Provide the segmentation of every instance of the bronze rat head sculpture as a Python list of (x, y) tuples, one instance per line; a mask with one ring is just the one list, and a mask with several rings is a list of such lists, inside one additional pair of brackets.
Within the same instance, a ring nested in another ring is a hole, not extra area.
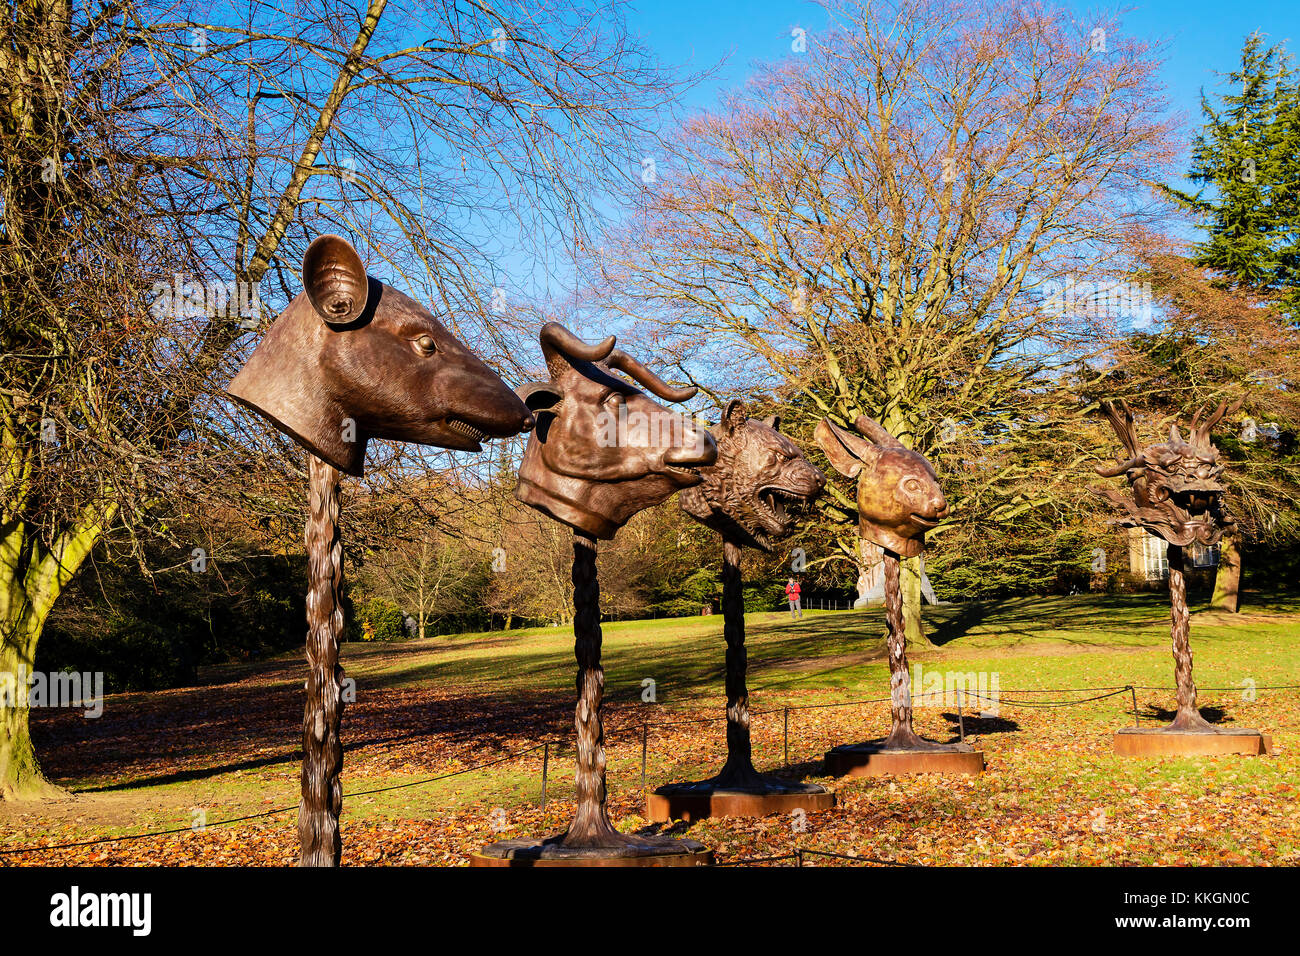
[(267, 418), (309, 451), (308, 583), (306, 656), (309, 663), (303, 725), (302, 798), (299, 809), (300, 865), (333, 867), (340, 862), (343, 672), (337, 657), (343, 633), (343, 550), (339, 534), (340, 472), (361, 475), (368, 439), (374, 437), (476, 451), (483, 436), (505, 437), (533, 426), (532, 416), (514, 393), (419, 304), (368, 275), (350, 243), (329, 234), (310, 243), (303, 260), (304, 292), (290, 301), (227, 390), (232, 397)]
[(518, 390), (538, 424), (530, 437), (518, 473), (517, 498), (593, 538), (608, 539), (636, 512), (660, 503), (679, 490), (701, 482), (696, 467), (713, 464), (718, 452), (708, 430), (685, 415), (664, 408), (612, 371), (619, 370), (663, 400), (681, 402), (695, 395), (696, 388), (674, 388), (616, 346), (614, 335), (595, 345), (587, 345), (558, 323), (547, 322), (539, 337), (551, 380), (524, 385)]
[(797, 445), (779, 432), (779, 420), (774, 416), (761, 420), (751, 419), (744, 401), (729, 401), (719, 424), (711, 431), (718, 449), (717, 463), (699, 468), (703, 483), (683, 491), (678, 500), (683, 511), (736, 545), (771, 551), (774, 541), (789, 534), (796, 518), (788, 506), (799, 508), (811, 503), (825, 488), (825, 476), (805, 458)]
[(918, 452), (908, 449), (873, 419), (862, 414), (853, 422), (858, 435), (838, 427), (828, 419), (823, 419), (816, 428), (815, 438), (835, 469), (846, 477), (858, 479), (857, 500), (861, 536), (903, 557), (914, 557), (924, 550), (924, 533), (937, 526), (948, 513), (948, 506), (935, 473), (927, 459)]
[(1214, 425), (1240, 407), (1240, 402), (1229, 410), (1225, 400), (1203, 421), (1204, 408), (1193, 419), (1189, 442), (1184, 440), (1176, 424), (1171, 425), (1169, 442), (1142, 447), (1138, 438), (1133, 414), (1122, 401), (1116, 404), (1101, 402), (1099, 406), (1113, 426), (1129, 458), (1113, 466), (1095, 468), (1102, 477), (1126, 476), (1132, 489), (1132, 498), (1110, 488), (1094, 492), (1126, 512), (1115, 523), (1125, 527), (1141, 527), (1174, 545), (1185, 546), (1195, 542), (1208, 546), (1218, 542), (1225, 530), (1232, 530), (1236, 521), (1224, 510), (1222, 500), (1225, 489), (1220, 479), (1224, 470), (1209, 436)]
[(352, 476), (360, 476), (369, 438), (401, 440), (459, 450), (479, 451), (481, 438), (510, 436), (531, 427), (532, 415), (509, 387), (420, 304), (367, 274), (354, 248), (340, 236), (322, 235), (309, 244), (302, 263), (304, 289), (279, 316), (227, 390), (233, 398), (261, 414), (325, 462)]

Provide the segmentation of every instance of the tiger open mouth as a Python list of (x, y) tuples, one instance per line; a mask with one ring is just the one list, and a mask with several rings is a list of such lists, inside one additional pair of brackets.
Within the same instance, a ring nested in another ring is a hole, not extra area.
[(798, 512), (809, 501), (808, 496), (779, 486), (768, 486), (758, 490), (755, 499), (759, 516), (770, 529), (777, 533), (783, 533), (788, 530), (796, 516), (791, 512)]

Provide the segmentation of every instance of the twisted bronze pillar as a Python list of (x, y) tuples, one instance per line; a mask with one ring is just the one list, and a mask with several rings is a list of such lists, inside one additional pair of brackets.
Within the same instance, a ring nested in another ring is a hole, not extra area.
[(342, 583), (342, 549), (339, 529), (340, 493), (339, 470), (311, 454), (309, 458), (309, 515), (305, 532), (309, 578), (306, 608), (308, 626), (305, 653), (309, 667), (303, 723), (303, 757), (298, 828), (300, 843), (300, 866), (338, 866), (342, 854), (339, 825), (342, 797), (340, 778), (343, 754), (340, 734), (344, 672), (338, 661), (344, 623), (340, 594)]
[(727, 716), (726, 735), (728, 754), (724, 767), (716, 779), (717, 785), (758, 786), (764, 782), (753, 766), (747, 683), (747, 653), (745, 638), (742, 561), (742, 547), (724, 538), (721, 605), (724, 617), (725, 663), (725, 691), (727, 699)]
[(901, 590), (901, 561), (898, 552), (883, 548), (884, 595), (887, 626), (887, 647), (889, 656), (891, 700), (891, 732), (882, 746), (893, 749), (913, 748), (926, 743), (913, 731), (909, 665), (906, 656), (906, 640), (903, 604)]
[(572, 847), (602, 846), (618, 834), (606, 814), (606, 762), (601, 711), (605, 676), (601, 661), (602, 639), (598, 575), (596, 563), (597, 547), (595, 539), (575, 531), (572, 574), (575, 614), (574, 621), (575, 655), (578, 666), (576, 680), (578, 699), (575, 710), (577, 759), (575, 816), (563, 840), (564, 845)]
[(1186, 590), (1183, 546), (1169, 544), (1167, 548), (1169, 590), (1171, 602), (1171, 626), (1172, 648), (1175, 666), (1177, 710), (1175, 718), (1167, 729), (1204, 732), (1214, 732), (1213, 726), (1202, 717), (1196, 705), (1197, 693), (1193, 677), (1193, 663), (1190, 645), (1190, 624)]

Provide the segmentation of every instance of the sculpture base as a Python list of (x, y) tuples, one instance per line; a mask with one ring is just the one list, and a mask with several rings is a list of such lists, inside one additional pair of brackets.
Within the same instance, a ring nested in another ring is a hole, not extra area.
[(983, 751), (977, 751), (965, 744), (936, 744), (923, 748), (886, 748), (883, 741), (873, 741), (865, 743), (839, 746), (827, 752), (825, 758), (827, 773), (832, 776), (878, 776), (932, 773), (949, 774), (979, 774), (985, 770)]
[(469, 857), (470, 866), (527, 867), (561, 866), (566, 867), (588, 866), (595, 867), (668, 867), (707, 866), (713, 864), (713, 852), (698, 842), (661, 836), (639, 837), (620, 834), (609, 840), (609, 845), (592, 847), (571, 847), (563, 844), (564, 834), (546, 838), (527, 838), (504, 841), (488, 845)]
[(819, 785), (784, 781), (777, 779), (766, 778), (752, 786), (730, 786), (707, 781), (664, 785), (647, 796), (647, 819), (652, 822), (665, 822), (676, 819), (690, 822), (711, 817), (736, 817), (763, 816), (776, 813), (787, 814), (797, 809), (813, 812), (831, 809), (835, 804), (835, 795)]
[(1252, 729), (1241, 729), (1214, 732), (1174, 730), (1163, 728), (1123, 728), (1114, 734), (1114, 751), (1115, 755), (1136, 757), (1165, 756), (1272, 755), (1272, 737)]

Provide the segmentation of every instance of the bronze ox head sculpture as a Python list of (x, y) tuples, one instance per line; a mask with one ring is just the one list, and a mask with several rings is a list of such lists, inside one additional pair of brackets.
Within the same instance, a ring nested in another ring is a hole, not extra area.
[(825, 475), (805, 458), (797, 445), (779, 431), (779, 420), (774, 416), (760, 420), (750, 418), (744, 401), (729, 401), (719, 424), (711, 431), (719, 452), (715, 464), (698, 468), (702, 483), (683, 491), (678, 500), (683, 511), (736, 545), (771, 551), (775, 541), (787, 535), (793, 528), (797, 510), (810, 504), (825, 488)]
[(857, 479), (857, 503), (861, 536), (903, 557), (914, 557), (924, 550), (924, 533), (937, 526), (948, 514), (948, 506), (936, 474), (927, 459), (919, 453), (907, 448), (873, 419), (862, 414), (853, 422), (857, 434), (838, 427), (828, 419), (823, 419), (816, 428), (815, 438), (834, 468), (845, 477)]
[(1138, 438), (1133, 414), (1122, 401), (1117, 403), (1101, 402), (1099, 408), (1106, 415), (1124, 447), (1127, 459), (1112, 466), (1099, 466), (1094, 470), (1103, 477), (1127, 476), (1133, 497), (1108, 489), (1094, 491), (1126, 513), (1114, 522), (1125, 527), (1141, 527), (1174, 545), (1185, 546), (1195, 542), (1208, 546), (1218, 542), (1224, 532), (1235, 527), (1235, 520), (1224, 510), (1222, 500), (1225, 489), (1220, 480), (1224, 469), (1209, 436), (1214, 426), (1226, 415), (1238, 411), (1240, 402), (1229, 409), (1225, 400), (1206, 418), (1203, 409), (1194, 416), (1188, 441), (1183, 439), (1177, 424), (1171, 424), (1169, 442), (1143, 447)]
[(360, 476), (369, 438), (401, 440), (459, 450), (478, 451), (483, 438), (509, 436), (531, 428), (532, 415), (508, 386), (419, 303), (367, 274), (353, 246), (338, 236), (324, 234), (309, 244), (302, 265), (304, 289), (281, 313), (227, 391), (235, 400), (259, 413), (322, 460), (349, 475)]
[(614, 335), (595, 345), (584, 343), (561, 325), (551, 321), (542, 328), (539, 338), (550, 379), (522, 386), (517, 390), (538, 423), (529, 439), (518, 474), (517, 498), (593, 538), (610, 539), (634, 513), (662, 502), (679, 490), (701, 482), (696, 468), (714, 463), (718, 451), (707, 429), (685, 415), (664, 408), (614, 371), (620, 371), (661, 399), (680, 403), (694, 396), (696, 388), (673, 388), (635, 359), (615, 347)]

